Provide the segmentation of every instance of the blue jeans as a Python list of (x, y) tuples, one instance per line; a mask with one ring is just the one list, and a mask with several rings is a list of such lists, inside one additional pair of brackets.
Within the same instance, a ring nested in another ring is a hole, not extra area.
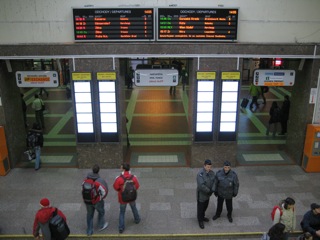
[(87, 204), (86, 203), (87, 215), (87, 233), (88, 235), (92, 235), (93, 233), (93, 220), (95, 209), (97, 210), (98, 214), (98, 224), (99, 228), (102, 228), (105, 223), (104, 215), (105, 215), (104, 205), (104, 201), (102, 200), (97, 203), (93, 205)]
[[(124, 230), (125, 228), (125, 221), (124, 221), (127, 204), (120, 204), (120, 208), (119, 223), (119, 230)], [(135, 223), (139, 223), (140, 221), (140, 217), (138, 211), (136, 207), (136, 204), (135, 201), (128, 203), (128, 205), (129, 203), (133, 214)]]
[(40, 146), (35, 146), (37, 147), (34, 147), (36, 157), (35, 162), (35, 169), (39, 169), (40, 167), (40, 162), (41, 148)]

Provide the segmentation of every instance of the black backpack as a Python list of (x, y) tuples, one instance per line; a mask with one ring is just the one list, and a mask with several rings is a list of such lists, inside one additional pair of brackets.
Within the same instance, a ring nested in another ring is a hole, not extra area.
[(67, 224), (64, 220), (58, 213), (58, 209), (56, 207), (55, 210), (52, 215), (52, 217), (49, 221), (49, 226), (51, 233), (51, 237), (56, 240), (62, 240), (66, 239), (69, 235), (70, 234), (70, 230)]
[(123, 178), (124, 182), (122, 190), (122, 201), (125, 202), (131, 202), (136, 200), (137, 196), (137, 191), (135, 186), (133, 180), (134, 175), (131, 175), (130, 178), (126, 178), (122, 175), (119, 175)]
[(38, 142), (38, 138), (37, 134), (33, 132), (29, 132), (27, 136), (28, 147), (32, 147), (32, 148), (36, 146)]
[(89, 204), (93, 204), (94, 200), (98, 197), (98, 192), (95, 186), (95, 180), (88, 178), (83, 182), (82, 187), (82, 194), (84, 202), (84, 203)]

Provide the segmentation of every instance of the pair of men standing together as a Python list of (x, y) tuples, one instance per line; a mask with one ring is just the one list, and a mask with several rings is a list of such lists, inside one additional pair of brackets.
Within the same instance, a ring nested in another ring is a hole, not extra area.
[(197, 175), (197, 217), (200, 229), (204, 229), (204, 222), (209, 222), (209, 219), (205, 215), (205, 211), (207, 210), (210, 198), (213, 193), (217, 198), (217, 207), (216, 212), (212, 219), (215, 220), (219, 218), (221, 214), (224, 200), (226, 201), (227, 215), (229, 222), (233, 222), (232, 215), (233, 206), (232, 203), (232, 199), (237, 196), (239, 187), (239, 181), (236, 173), (231, 169), (231, 165), (229, 161), (224, 161), (224, 167), (215, 174), (212, 169), (212, 165), (211, 160), (208, 159), (204, 161), (204, 166)]

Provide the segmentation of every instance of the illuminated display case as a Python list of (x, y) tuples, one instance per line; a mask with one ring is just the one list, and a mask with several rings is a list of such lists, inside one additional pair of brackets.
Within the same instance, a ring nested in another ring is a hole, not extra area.
[(82, 73), (72, 72), (72, 79), (74, 94), (74, 100), (76, 121), (77, 139), (78, 142), (95, 142), (94, 121), (93, 116), (92, 93), (92, 73)]
[(196, 113), (195, 140), (197, 142), (205, 142), (213, 140), (213, 130), (214, 94), (214, 87), (216, 75), (215, 71), (206, 72), (200, 71), (202, 72), (197, 72), (197, 94)]

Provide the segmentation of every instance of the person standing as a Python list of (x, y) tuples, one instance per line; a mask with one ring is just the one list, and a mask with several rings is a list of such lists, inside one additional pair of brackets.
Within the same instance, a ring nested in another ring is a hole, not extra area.
[(283, 103), (281, 109), (280, 115), (281, 131), (279, 135), (285, 135), (287, 132), (287, 123), (289, 118), (290, 104), (289, 96), (287, 95), (285, 95)]
[(251, 95), (252, 99), (250, 106), (250, 109), (252, 112), (253, 108), (253, 104), (257, 105), (256, 106), (256, 110), (259, 106), (258, 102), (258, 98), (261, 93), (261, 88), (251, 83), (249, 90), (249, 94)]
[(32, 129), (29, 130), (27, 134), (27, 146), (29, 149), (33, 149), (35, 153), (35, 169), (36, 171), (40, 169), (41, 159), (40, 160), (41, 153), (41, 149), (43, 146), (44, 140), (42, 131), (38, 123), (34, 123)]
[(300, 224), (303, 231), (304, 232), (308, 232), (313, 235), (313, 240), (320, 240), (320, 205), (315, 203), (312, 203), (310, 207), (312, 209), (310, 210), (304, 214), (303, 218)]
[[(42, 198), (40, 201), (40, 206), (41, 206), (40, 210), (38, 210), (35, 216), (33, 227), (33, 236), (37, 239), (51, 240), (51, 232), (49, 226), (49, 220), (52, 218), (53, 214), (56, 210), (56, 208), (50, 206), (50, 202), (48, 198)], [(57, 213), (57, 214), (62, 217), (65, 222), (66, 222), (66, 217), (58, 208)], [(42, 233), (42, 239), (40, 236), (40, 232), (39, 234), (40, 228)]]
[(214, 215), (213, 220), (215, 220), (220, 217), (222, 211), (224, 199), (226, 201), (227, 215), (228, 219), (230, 223), (233, 222), (232, 215), (233, 208), (233, 204), (232, 202), (233, 198), (237, 196), (239, 188), (239, 182), (237, 174), (232, 170), (231, 169), (231, 164), (229, 161), (225, 161), (223, 169), (220, 170), (216, 173), (214, 185), (214, 193), (217, 198), (218, 198), (217, 203), (217, 207), (215, 217)]
[(268, 136), (270, 131), (271, 125), (273, 125), (273, 137), (275, 137), (277, 130), (278, 123), (280, 120), (280, 111), (281, 111), (276, 101), (273, 101), (272, 104), (271, 109), (270, 107), (269, 113), (270, 117), (266, 133), (267, 137)]
[(24, 94), (21, 93), (20, 96), (21, 94), (21, 100), (23, 115), (24, 120), (24, 124), (26, 128), (28, 127), (27, 120), (27, 116), (26, 111), (27, 113), (27, 107), (26, 103), (24, 99)]
[(40, 99), (38, 94), (35, 94), (34, 97), (35, 98), (32, 104), (32, 107), (35, 111), (35, 117), (37, 122), (41, 128), (42, 129), (46, 128), (45, 127), (44, 121), (43, 108), (44, 104), (41, 98)]
[(213, 187), (214, 187), (215, 174), (211, 169), (212, 165), (211, 160), (208, 159), (204, 161), (204, 165), (202, 169), (198, 172), (197, 177), (197, 218), (199, 223), (199, 227), (204, 230), (204, 222), (209, 222), (209, 218), (205, 217), (205, 213), (207, 209), (209, 203), (210, 197), (214, 191)]
[(90, 236), (93, 234), (93, 223), (94, 213), (96, 209), (98, 213), (98, 221), (99, 231), (101, 231), (107, 228), (109, 224), (105, 221), (105, 217), (104, 200), (106, 197), (108, 193), (108, 186), (106, 182), (103, 178), (100, 177), (99, 172), (100, 168), (98, 164), (94, 164), (92, 168), (92, 172), (88, 173), (87, 177), (82, 184), (83, 188), (86, 183), (92, 184), (93, 190), (96, 194), (95, 198), (90, 200), (92, 201), (91, 202), (87, 202), (84, 198), (87, 212), (87, 235)]
[(118, 201), (120, 204), (119, 225), (119, 233), (123, 233), (125, 229), (125, 213), (127, 205), (128, 203), (130, 206), (133, 214), (134, 220), (134, 221), (137, 225), (139, 223), (141, 219), (140, 217), (137, 209), (135, 200), (133, 201), (127, 202), (123, 201), (122, 192), (124, 186), (125, 180), (126, 179), (131, 179), (133, 183), (136, 190), (138, 190), (140, 186), (138, 179), (135, 175), (131, 174), (130, 169), (130, 165), (127, 163), (123, 163), (121, 166), (122, 173), (118, 176), (116, 178), (114, 182), (113, 187), (118, 193)]

